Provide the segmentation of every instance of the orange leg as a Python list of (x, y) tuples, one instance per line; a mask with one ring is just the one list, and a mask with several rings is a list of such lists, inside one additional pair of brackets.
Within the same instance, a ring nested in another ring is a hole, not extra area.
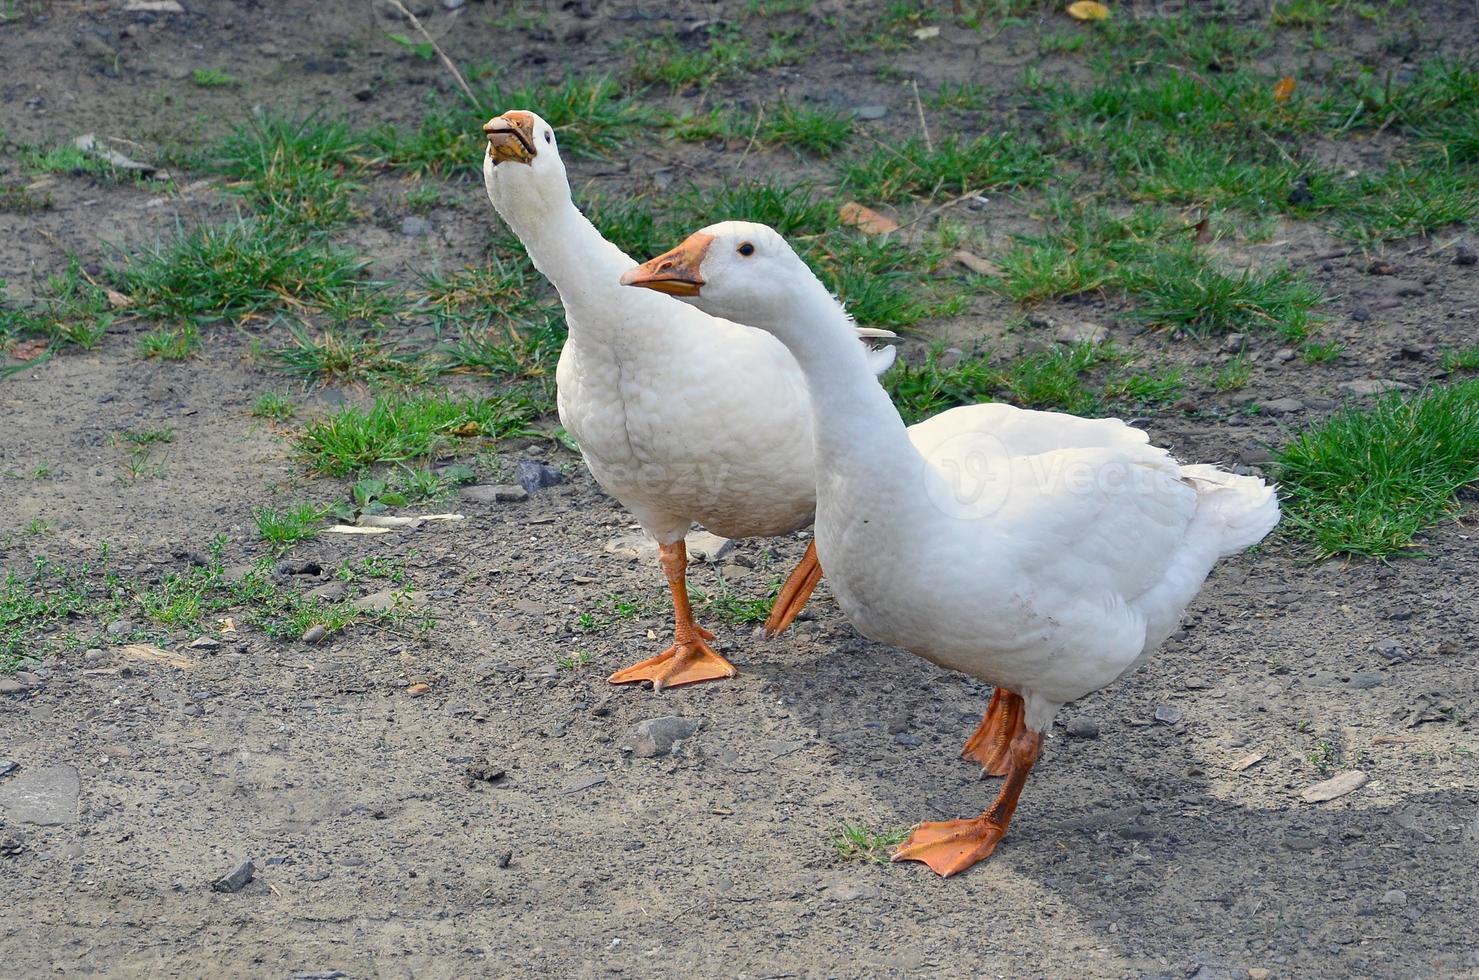
[(1020, 696), (998, 687), (995, 691), (980, 725), (961, 751), (961, 758), (979, 763), (985, 773), (994, 776), (1005, 776), (1011, 769), (1011, 743), (1024, 729), (1024, 702)]
[(1024, 730), (1013, 739), (1010, 746), (1010, 771), (998, 795), (989, 808), (977, 818), (919, 824), (909, 839), (891, 856), (893, 861), (916, 860), (927, 864), (942, 877), (952, 876), (989, 857), (1006, 833), (1026, 779), (1041, 750), (1042, 733)]
[(733, 665), (709, 647), (705, 641), (713, 639), (714, 635), (694, 622), (685, 582), (687, 559), (685, 543), (681, 539), (674, 544), (660, 546), (660, 560), (673, 598), (675, 617), (675, 643), (661, 654), (614, 673), (608, 680), (614, 684), (651, 681), (654, 690), (735, 676), (736, 670)]
[(822, 571), (817, 557), (815, 539), (809, 544), (800, 562), (787, 578), (778, 595), (771, 612), (764, 625), (765, 635), (773, 637), (784, 631), (806, 605), (812, 593), (822, 578)]

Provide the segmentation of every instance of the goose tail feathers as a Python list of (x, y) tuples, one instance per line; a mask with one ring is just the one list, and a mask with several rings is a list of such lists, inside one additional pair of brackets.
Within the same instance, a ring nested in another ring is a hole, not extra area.
[(1197, 491), (1201, 505), (1210, 509), (1220, 530), (1218, 546), (1221, 556), (1235, 555), (1260, 541), (1277, 525), (1280, 515), (1276, 489), (1260, 478), (1234, 474), (1209, 464), (1185, 465), (1181, 469), (1182, 477)]

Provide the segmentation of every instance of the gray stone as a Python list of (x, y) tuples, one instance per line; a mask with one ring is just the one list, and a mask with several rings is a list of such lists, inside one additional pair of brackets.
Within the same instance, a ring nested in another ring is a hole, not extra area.
[(91, 667), (95, 667), (108, 661), (107, 653), (98, 648), (90, 648), (85, 651), (83, 661), (85, 666)]
[(305, 596), (310, 599), (318, 600), (329, 603), (335, 603), (341, 601), (347, 594), (347, 584), (341, 581), (332, 581), (308, 591)]
[(251, 859), (246, 859), (231, 871), (211, 883), (211, 889), (218, 892), (233, 893), (240, 890), (253, 880), (255, 873), (255, 867)]
[(221, 645), (219, 641), (211, 637), (206, 636), (202, 636), (188, 644), (188, 649), (203, 650), (213, 650), (218, 649)]
[(675, 744), (694, 735), (701, 727), (703, 722), (702, 718), (688, 718), (676, 716), (667, 716), (641, 722), (632, 730), (622, 748), (640, 758), (649, 758), (665, 756), (671, 753)]
[(1343, 382), (1338, 385), (1339, 389), (1348, 394), (1358, 396), (1368, 396), (1381, 394), (1391, 391), (1399, 391), (1410, 390), (1412, 386), (1402, 382), (1384, 379), (1358, 379), (1350, 381)]
[(1103, 342), (1108, 336), (1108, 331), (1104, 326), (1089, 322), (1081, 321), (1066, 325), (1055, 334), (1055, 339), (1058, 343), (1073, 345), (1088, 343), (1095, 344)]
[(12, 760), (4, 759), (0, 759), (0, 778), (11, 775), (19, 769), (19, 764)]
[(429, 233), (431, 229), (430, 223), (425, 218), (418, 216), (407, 216), (401, 223), (401, 233), (408, 237), (422, 237)]
[(1381, 685), (1385, 679), (1384, 675), (1378, 672), (1354, 672), (1347, 683), (1350, 688), (1361, 690), (1371, 689)]
[(887, 107), (882, 105), (863, 105), (855, 107), (852, 111), (855, 118), (861, 120), (875, 120), (883, 118), (888, 112)]
[(882, 893), (879, 887), (870, 883), (854, 882), (846, 882), (829, 889), (829, 896), (838, 902), (849, 902), (876, 899), (880, 897)]
[(483, 504), (520, 502), (528, 499), (528, 492), (523, 486), (515, 484), (506, 485), (474, 485), (463, 487), (460, 491), (461, 496), (474, 502)]
[(0, 695), (11, 695), (22, 694), (26, 692), (30, 689), (30, 685), (13, 677), (0, 677)]
[(1453, 264), (1459, 266), (1475, 266), (1479, 261), (1479, 254), (1472, 248), (1465, 244), (1459, 244), (1455, 249)]
[(316, 624), (307, 628), (302, 635), (302, 641), (308, 644), (316, 644), (322, 641), (327, 634), (325, 627), (321, 625)]
[(687, 552), (690, 559), (707, 563), (715, 562), (727, 555), (734, 549), (733, 541), (705, 531), (696, 531), (686, 536), (685, 541)]
[(1101, 733), (1098, 723), (1090, 717), (1078, 716), (1069, 720), (1066, 726), (1067, 734), (1071, 737), (1081, 739), (1097, 739)]
[(75, 824), (78, 819), (78, 800), (80, 793), (80, 778), (77, 770), (71, 765), (53, 765), (32, 769), (28, 768), (0, 784), (0, 811), (7, 821), (29, 823), (41, 826), (61, 826)]
[(540, 489), (557, 485), (563, 482), (564, 478), (559, 469), (539, 461), (523, 459), (516, 463), (516, 477), (520, 486), (528, 493), (533, 493)]
[(1183, 716), (1183, 711), (1176, 707), (1168, 705), (1163, 705), (1156, 708), (1153, 716), (1156, 722), (1168, 725), (1173, 725), (1179, 722)]
[(899, 732), (894, 735), (894, 741), (898, 744), (907, 747), (916, 747), (924, 743), (922, 739), (908, 732)]
[(1393, 638), (1381, 638), (1371, 644), (1371, 650), (1389, 661), (1399, 661), (1405, 659), (1408, 655), (1406, 649)]
[(1257, 406), (1262, 412), (1272, 415), (1282, 415), (1296, 413), (1304, 410), (1305, 406), (1300, 400), (1290, 397), (1284, 397), (1276, 399), (1258, 401)]
[(1405, 892), (1399, 889), (1389, 889), (1381, 897), (1381, 904), (1395, 906), (1405, 906), (1408, 901), (1408, 897)]
[(396, 594), (389, 590), (382, 590), (365, 596), (356, 600), (352, 604), (355, 608), (370, 611), (387, 611), (395, 608), (398, 600)]
[(1236, 353), (1240, 351), (1244, 348), (1246, 340), (1246, 335), (1242, 333), (1231, 333), (1225, 337), (1221, 346), (1221, 351), (1229, 353)]

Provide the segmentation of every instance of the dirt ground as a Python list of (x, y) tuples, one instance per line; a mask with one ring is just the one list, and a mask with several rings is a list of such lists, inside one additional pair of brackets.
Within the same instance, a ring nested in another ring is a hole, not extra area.
[[(532, 438), (497, 445), (500, 460), (546, 459), (567, 478), (514, 504), (460, 497), (432, 507), (467, 519), (366, 538), (319, 537), (288, 555), (325, 571), (280, 576), (305, 591), (365, 555), (397, 558), (433, 627), (427, 632), (357, 626), (314, 646), (243, 628), (209, 648), (188, 648), (200, 633), (151, 633), (191, 666), (132, 660), (109, 643), (51, 654), (9, 679), (0, 700), (0, 790), (0, 967), (4, 976), (313, 977), (630, 976), (1479, 977), (1478, 543), (1471, 514), (1423, 535), (1421, 558), (1311, 562), (1286, 538), (1219, 565), (1179, 631), (1139, 673), (1064, 710), (1001, 850), (963, 877), (941, 881), (924, 867), (839, 860), (830, 842), (844, 822), (883, 830), (979, 812), (996, 788), (955, 756), (990, 697), (985, 685), (857, 637), (822, 590), (798, 628), (775, 641), (712, 622), (739, 677), (664, 693), (606, 685), (607, 673), (666, 645), (656, 561), (606, 550), (634, 524), (566, 449)], [(250, 416), (256, 397), (291, 385), (257, 354), (276, 324), (211, 327), (203, 354), (182, 364), (142, 360), (133, 348), (146, 323), (127, 323), (92, 351), (55, 357), (0, 384), (0, 570), (96, 559), (105, 541), (118, 572), (145, 581), (188, 567), (222, 534), (229, 568), (263, 557), (250, 509), (265, 502), (343, 498), (348, 481), (306, 477), (283, 427)], [(366, 4), (184, 1), (186, 15), (125, 14), (121, 3), (36, 4), (0, 29), (0, 126), (12, 141), (57, 144), (89, 131), (135, 139), (142, 157), (219, 138), (256, 105), (326, 106), (363, 124), (415, 121), (427, 94), (449, 91), (444, 72), (384, 41), (389, 18)], [(1245, 394), (1193, 390), (1202, 412), (1166, 408), (1144, 424), (1182, 459), (1248, 465), (1372, 379), (1419, 385), (1440, 375), (1436, 353), (1476, 339), (1479, 272), (1451, 261), (1461, 230), (1388, 247), (1389, 277), (1314, 226), (1286, 225), (1262, 249), (1308, 273), (1333, 299), (1327, 311), (1346, 354), (1327, 365), (1278, 360), (1276, 339), (1250, 336), (1255, 380)], [(30, 215), (0, 213), (0, 271), (19, 294), (74, 253), (96, 266), (184, 225), (233, 212), (219, 179), (176, 174), (180, 195), (63, 174), (48, 187), (54, 206)], [(880, 61), (921, 83), (1015, 76), (1035, 55), (1029, 22), (998, 33), (945, 26), (937, 42), (869, 56), (846, 52), (823, 32), (809, 61), (716, 87), (710, 101), (766, 100), (782, 88), (835, 106), (886, 105), (882, 126), (914, 121), (909, 87), (877, 77)], [(444, 41), (459, 62), (495, 59), (532, 80), (615, 66), (621, 42), (700, 19), (737, 19), (745, 4), (553, 3), (537, 27), (509, 25), (507, 4), (469, 3)], [(381, 175), (348, 237), (387, 279), (480, 261), (497, 220), (477, 183), (451, 181), (424, 237), (401, 234), (400, 177)], [(575, 163), (573, 179), (642, 187), (657, 166), (721, 175), (741, 165), (734, 152), (639, 145), (615, 161)], [(746, 542), (692, 574), (698, 587), (759, 595), (805, 548), (800, 537)], [(1472, 51), (1477, 38), (1469, 3), (1429, 3), (1418, 23), (1428, 51)], [(173, 426), (158, 476), (123, 481), (113, 432)], [(985, 296), (959, 319), (926, 323), (904, 356), (932, 338), (996, 337), (1011, 305)], [(1113, 327), (1117, 340), (1171, 363), (1216, 363), (1221, 341), (1174, 341)], [(635, 727), (669, 715), (699, 722), (671, 753), (643, 757)], [(654, 607), (589, 634), (576, 624), (612, 594), (651, 597)], [(1042, 316), (1114, 323), (1115, 300), (1097, 296), (1043, 306)], [(1347, 769), (1370, 775), (1362, 789), (1329, 803), (1303, 803), (1303, 789)], [(302, 392), (306, 412), (372, 396), (353, 386)], [(184, 79), (200, 66), (229, 67), (240, 88), (192, 89)], [(1027, 205), (1005, 199), (971, 219), (1011, 230)], [(256, 878), (232, 894), (210, 885), (248, 858)], [(1245, 411), (1250, 399), (1297, 399), (1286, 415)], [(742, 164), (784, 172), (791, 158), (768, 150)], [(448, 13), (426, 3), (428, 26), (447, 31)], [(52, 528), (42, 541), (20, 531), (38, 519)]]

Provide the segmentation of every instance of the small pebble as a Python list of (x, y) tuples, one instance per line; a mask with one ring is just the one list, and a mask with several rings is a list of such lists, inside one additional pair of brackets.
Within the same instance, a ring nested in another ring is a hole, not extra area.
[(1098, 739), (1100, 732), (1099, 724), (1091, 718), (1078, 716), (1069, 720), (1066, 726), (1067, 734), (1071, 737), (1081, 739)]
[(302, 641), (309, 644), (317, 644), (325, 638), (327, 631), (322, 625), (315, 624), (309, 627), (302, 635)]
[(1154, 717), (1155, 721), (1167, 725), (1173, 725), (1179, 722), (1183, 716), (1183, 711), (1176, 707), (1168, 705), (1162, 705), (1155, 708)]

